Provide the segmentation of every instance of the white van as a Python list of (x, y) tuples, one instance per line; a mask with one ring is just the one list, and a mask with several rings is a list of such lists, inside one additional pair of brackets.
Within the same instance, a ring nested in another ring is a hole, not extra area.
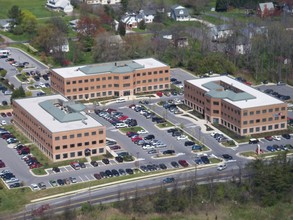
[(122, 103), (126, 101), (124, 98), (119, 98), (117, 99), (116, 100), (117, 103)]

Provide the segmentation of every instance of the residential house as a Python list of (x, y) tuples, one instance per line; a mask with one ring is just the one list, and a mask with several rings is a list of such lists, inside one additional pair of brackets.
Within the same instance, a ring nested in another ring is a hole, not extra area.
[(218, 42), (220, 41), (224, 41), (233, 34), (233, 31), (230, 25), (224, 24), (225, 25), (220, 25), (212, 27), (211, 30), (212, 37), (212, 41)]
[(84, 0), (82, 1), (88, 4), (94, 5), (94, 4), (109, 5), (113, 5), (121, 2), (121, 0)]
[(275, 7), (273, 3), (274, 2), (267, 2), (265, 3), (259, 3), (257, 7), (257, 15), (261, 17), (266, 17), (271, 16), (275, 14)]
[(122, 22), (127, 25), (126, 26), (127, 29), (137, 28), (139, 23), (143, 20), (146, 22), (144, 23), (152, 23), (154, 19), (156, 12), (152, 10), (141, 10), (137, 13), (127, 13), (121, 18), (121, 22)]
[(46, 6), (51, 9), (56, 11), (60, 11), (60, 10), (66, 13), (71, 13), (73, 11), (73, 7), (70, 2), (70, 0), (47, 0)]
[(11, 24), (12, 19), (0, 19), (0, 29), (1, 31), (5, 31), (5, 32), (10, 30)]
[(70, 51), (69, 46), (68, 40), (65, 38), (63, 39), (61, 39), (60, 43), (56, 43), (58, 42), (55, 43), (60, 45), (57, 45), (53, 48), (55, 49), (51, 49), (50, 52), (50, 53), (57, 52), (64, 52), (66, 53)]
[(69, 23), (70, 27), (74, 30), (77, 30), (77, 25), (79, 21), (79, 19), (77, 19), (69, 21)]
[(189, 14), (188, 10), (184, 7), (176, 4), (177, 5), (172, 6), (171, 8), (170, 17), (176, 21), (189, 21), (191, 17)]

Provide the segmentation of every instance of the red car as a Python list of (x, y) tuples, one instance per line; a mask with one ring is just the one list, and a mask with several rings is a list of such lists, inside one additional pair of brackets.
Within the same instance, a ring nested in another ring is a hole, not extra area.
[(143, 139), (141, 138), (143, 137), (136, 136), (132, 138), (131, 137), (132, 142), (138, 141)]
[(18, 150), (18, 154), (20, 155), (25, 154), (29, 154), (30, 152), (30, 148), (26, 147), (25, 147), (20, 150)]
[(4, 168), (6, 166), (4, 162), (1, 160), (0, 161), (0, 168)]
[(135, 106), (135, 104), (131, 104), (130, 106), (129, 104), (129, 108), (134, 108)]
[(30, 169), (32, 169), (39, 168), (43, 166), (41, 163), (37, 162), (35, 164), (34, 162), (31, 166), (30, 164)]
[(265, 139), (269, 141), (272, 141), (273, 139), (273, 137), (271, 136), (266, 136)]
[(122, 115), (122, 116), (118, 118), (118, 120), (123, 121), (127, 119), (129, 117), (125, 115)]
[(156, 92), (157, 96), (162, 97), (163, 96), (163, 92), (158, 92), (160, 91)]
[(10, 138), (16, 138), (11, 134), (6, 134), (2, 135), (2, 137), (5, 141), (6, 140)]
[(7, 116), (10, 117), (12, 116), (12, 113), (11, 112), (7, 112)]
[(186, 167), (190, 166), (189, 165), (186, 160), (179, 160), (178, 162), (181, 166)]
[(80, 169), (80, 164), (77, 162), (71, 162), (70, 164), (73, 169), (78, 170)]

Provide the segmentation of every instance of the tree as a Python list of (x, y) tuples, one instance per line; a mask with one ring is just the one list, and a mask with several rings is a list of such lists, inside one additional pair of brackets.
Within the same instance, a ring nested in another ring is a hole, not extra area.
[(29, 11), (27, 10), (23, 10), (22, 13), (22, 21), (21, 25), (24, 31), (28, 33), (28, 34), (32, 34), (36, 33), (37, 24), (37, 20), (35, 16)]
[(215, 10), (219, 12), (221, 11), (224, 12), (222, 11), (227, 11), (228, 9), (229, 4), (230, 0), (217, 0), (216, 3), (216, 5)]
[(68, 31), (68, 26), (64, 20), (65, 19), (63, 19), (59, 17), (52, 17), (49, 21), (50, 25), (51, 24), (61, 32), (65, 34), (67, 34), (69, 30)]
[(145, 30), (146, 28), (146, 24), (144, 20), (141, 20), (138, 25), (138, 28), (142, 30)]
[(118, 27), (118, 32), (120, 36), (125, 36), (126, 32), (126, 27), (124, 26), (126, 26), (123, 22), (119, 22)]
[(11, 96), (11, 102), (12, 104), (12, 100), (18, 98), (22, 98), (26, 97), (25, 91), (24, 90), (22, 86), (18, 87), (20, 88), (14, 90)]
[(18, 6), (14, 5), (8, 12), (8, 18), (13, 19), (12, 23), (11, 24), (12, 27), (14, 27), (14, 25), (19, 25), (21, 22), (22, 16), (22, 12), (20, 8)]
[(121, 0), (122, 11), (123, 13), (127, 12), (128, 8), (128, 0)]

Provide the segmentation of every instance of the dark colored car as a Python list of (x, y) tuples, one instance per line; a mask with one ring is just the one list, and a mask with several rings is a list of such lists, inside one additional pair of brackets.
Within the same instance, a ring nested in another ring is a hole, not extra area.
[(102, 177), (99, 173), (95, 173), (94, 176), (95, 178), (99, 180), (100, 179), (102, 179)]
[(98, 165), (98, 162), (96, 161), (91, 161), (91, 165), (95, 167), (99, 166)]
[(290, 134), (283, 134), (282, 137), (286, 139), (290, 139), (291, 138)]
[(110, 162), (108, 158), (103, 158), (102, 161), (104, 164), (109, 164)]
[(181, 166), (186, 167), (190, 166), (189, 165), (186, 160), (179, 160), (178, 162)]
[(58, 179), (57, 182), (60, 186), (63, 185), (64, 185), (64, 181), (62, 179)]
[(272, 141), (273, 139), (273, 137), (271, 136), (266, 136), (265, 139), (269, 141)]
[(144, 140), (151, 140), (155, 139), (155, 136), (151, 134), (147, 135), (145, 138), (144, 136)]
[(168, 168), (167, 167), (165, 164), (161, 163), (160, 165), (159, 163), (159, 167), (164, 170)]
[(111, 171), (113, 176), (120, 176), (119, 172), (115, 169), (112, 169)]
[(163, 183), (171, 183), (175, 181), (176, 180), (172, 177), (173, 178), (167, 177), (169, 178), (165, 178), (163, 181)]
[(1, 160), (0, 161), (0, 168), (4, 168), (6, 166), (4, 162)]
[(126, 173), (124, 169), (119, 169), (118, 171), (121, 176), (126, 175)]
[(103, 178), (107, 177), (106, 173), (102, 171), (101, 173), (100, 171), (100, 175), (102, 179)]
[(223, 154), (222, 157), (226, 160), (232, 160), (233, 158), (231, 155), (227, 154)]
[(113, 175), (111, 171), (109, 170), (107, 170), (105, 171), (106, 177), (112, 177)]
[(249, 144), (255, 144), (259, 143), (259, 140), (254, 138), (253, 138), (249, 140)]
[(133, 170), (131, 168), (127, 168), (126, 167), (125, 172), (130, 175), (134, 174)]
[(86, 168), (86, 166), (84, 162), (79, 162), (80, 167), (82, 168)]
[(16, 188), (21, 186), (22, 185), (18, 182), (12, 184), (11, 185), (10, 183), (9, 188)]
[(60, 172), (60, 168), (58, 167), (54, 167), (51, 169), (55, 172)]
[(163, 154), (166, 155), (170, 154), (174, 154), (176, 152), (173, 150), (167, 150), (163, 151)]
[(172, 133), (176, 131), (180, 131), (179, 130), (175, 128), (170, 128), (172, 129), (168, 129), (167, 132), (168, 133)]
[(172, 133), (172, 136), (175, 137), (181, 136), (183, 134), (179, 131), (176, 131)]
[(171, 164), (174, 168), (178, 168), (179, 166), (179, 165), (176, 161), (172, 161)]
[(187, 146), (191, 146), (195, 144), (195, 142), (191, 141), (185, 141), (184, 145)]
[(119, 156), (118, 156), (114, 158), (116, 159), (115, 160), (120, 163), (124, 162), (123, 161), (123, 157)]
[(132, 132), (130, 131), (125, 134), (129, 137), (132, 137), (134, 135), (138, 135), (138, 133), (136, 132)]
[(140, 169), (145, 172), (149, 171), (149, 170), (146, 166), (142, 165), (141, 167), (140, 165)]
[(204, 164), (209, 164), (210, 162), (207, 156), (201, 156), (200, 158)]

